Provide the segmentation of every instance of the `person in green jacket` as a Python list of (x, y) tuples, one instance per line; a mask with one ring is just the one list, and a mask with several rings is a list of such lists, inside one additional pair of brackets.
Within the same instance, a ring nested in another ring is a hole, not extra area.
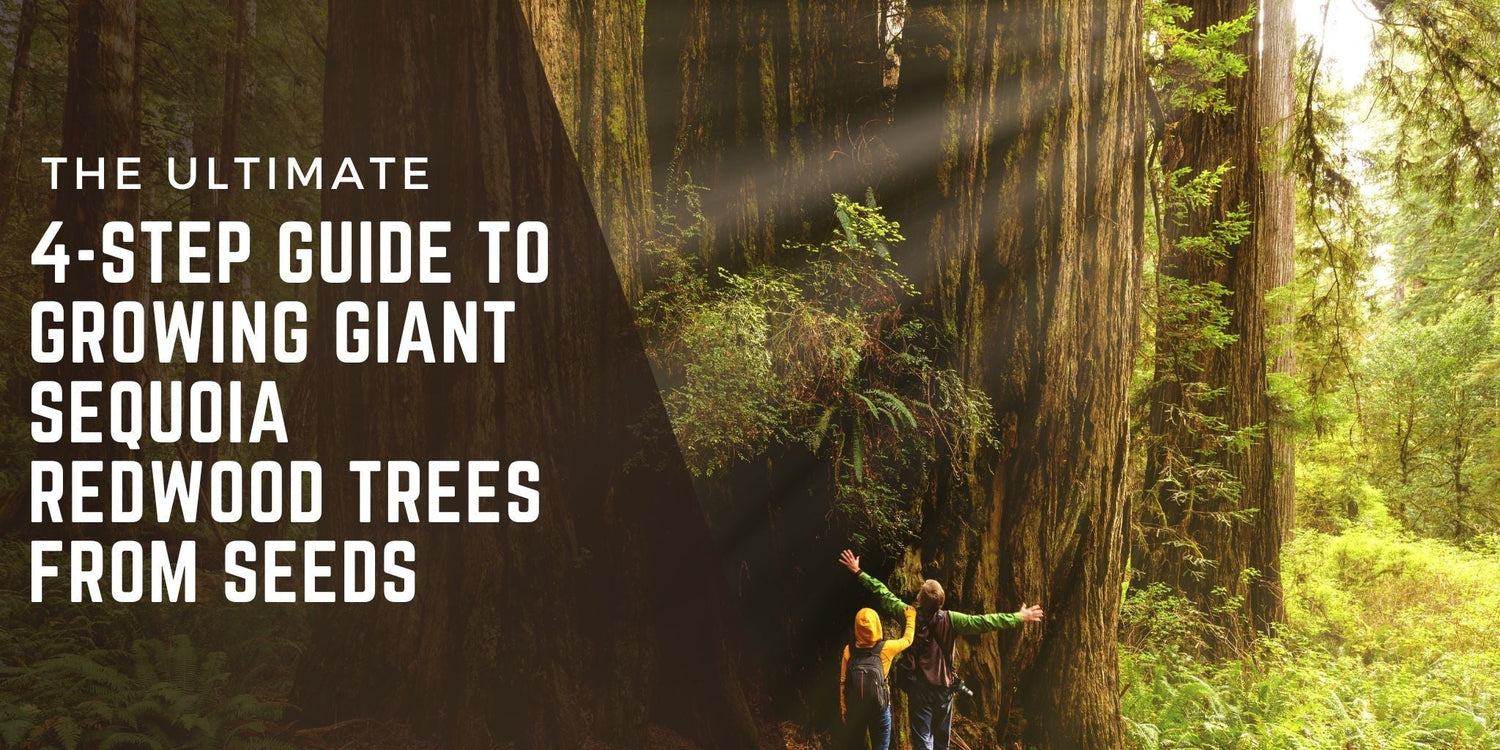
[[(945, 593), (937, 581), (929, 579), (922, 584), (917, 596), (917, 630), (912, 645), (903, 656), (904, 667), (916, 673), (908, 688), (908, 716), (912, 734), (913, 747), (919, 750), (948, 750), (952, 716), (954, 686), (957, 681), (953, 666), (953, 651), (957, 636), (978, 634), (1043, 620), (1041, 607), (1022, 604), (1018, 612), (971, 615), (944, 609)], [(908, 606), (881, 582), (861, 570), (858, 557), (850, 550), (844, 550), (839, 557), (840, 564), (857, 576), (862, 584), (876, 597), (879, 610), (896, 616)]]

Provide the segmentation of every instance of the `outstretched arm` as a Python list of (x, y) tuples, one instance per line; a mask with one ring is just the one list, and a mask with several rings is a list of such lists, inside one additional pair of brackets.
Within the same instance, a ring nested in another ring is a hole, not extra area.
[(907, 605), (887, 588), (883, 583), (862, 571), (859, 565), (859, 557), (854, 555), (852, 550), (845, 549), (840, 555), (839, 561), (844, 567), (857, 576), (866, 589), (876, 596), (878, 604), (877, 609), (883, 614), (893, 617), (901, 617)]
[(1029, 622), (1040, 622), (1043, 618), (1043, 610), (1038, 606), (1029, 606), (1024, 604), (1019, 611), (1012, 613), (994, 613), (979, 615), (971, 615), (950, 611), (949, 616), (955, 632), (961, 635), (970, 635), (988, 632)]

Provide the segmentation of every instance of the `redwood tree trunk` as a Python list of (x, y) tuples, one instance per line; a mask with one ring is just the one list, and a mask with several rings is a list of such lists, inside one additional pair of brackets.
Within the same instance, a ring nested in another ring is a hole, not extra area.
[(881, 43), (880, 4), (877, 0), (666, 0), (647, 4), (647, 65), (652, 164), (658, 190), (672, 200), (663, 208), (687, 219), (692, 210), (670, 188), (684, 183), (700, 188), (701, 213), (711, 229), (695, 249), (708, 264), (739, 270), (779, 260), (778, 251), (787, 240), (820, 239), (833, 224), (831, 193), (860, 198), (890, 170), (890, 155), (881, 138), (887, 116), (882, 107), (884, 49)]
[[(225, 51), (225, 70), (219, 147), (218, 151), (221, 161), (228, 163), (239, 154), (240, 132), (248, 93), (246, 55), (246, 49), (252, 35), (255, 10), (255, 0), (230, 0), (228, 7), (233, 22), (230, 39)], [(236, 189), (230, 189), (215, 199), (215, 219), (221, 220), (233, 215)]]
[[(1280, 620), (1279, 554), (1286, 527), (1285, 508), (1290, 501), (1278, 498), (1273, 445), (1280, 434), (1268, 431), (1271, 414), (1267, 380), (1267, 292), (1273, 245), (1285, 237), (1267, 238), (1261, 155), (1269, 149), (1261, 141), (1261, 128), (1268, 124), (1260, 109), (1261, 62), (1255, 33), (1243, 35), (1232, 48), (1250, 64), (1246, 74), (1222, 82), (1230, 113), (1186, 112), (1176, 131), (1181, 160), (1172, 166), (1192, 168), (1194, 174), (1228, 163), (1232, 166), (1208, 207), (1190, 209), (1182, 222), (1169, 222), (1160, 273), (1198, 285), (1218, 283), (1230, 292), (1224, 303), (1231, 313), (1225, 330), (1234, 342), (1198, 353), (1196, 379), (1220, 391), (1210, 399), (1194, 402), (1181, 386), (1182, 377), (1158, 377), (1149, 428), (1159, 439), (1148, 454), (1144, 485), (1161, 506), (1168, 533), (1191, 547), (1159, 544), (1146, 552), (1146, 579), (1166, 582), (1200, 607), (1222, 630), (1222, 637), (1210, 638), (1209, 647), (1222, 655), (1246, 646), (1254, 625)], [(1238, 488), (1237, 493), (1203, 492), (1180, 493), (1178, 484), (1164, 481), (1162, 451), (1174, 450), (1194, 461), (1220, 467)], [(1249, 232), (1219, 259), (1180, 249), (1180, 238), (1206, 236), (1234, 210), (1244, 210), (1250, 221)], [(1257, 429), (1254, 440), (1235, 450), (1166, 415), (1180, 407), (1221, 419), (1228, 430)], [(1199, 29), (1246, 15), (1252, 6), (1248, 0), (1197, 0), (1189, 26)], [(1181, 358), (1168, 351), (1158, 351), (1158, 363)], [(1243, 599), (1247, 612), (1227, 607), (1236, 597)], [(1251, 511), (1248, 518), (1227, 515)]]
[[(1295, 26), (1290, 0), (1264, 0), (1259, 5), (1260, 60), (1256, 106), (1261, 123), (1260, 220), (1258, 252), (1266, 258), (1266, 288), (1276, 290), (1295, 280), (1295, 194), (1289, 150), (1293, 125)], [(1255, 562), (1262, 575), (1251, 591), (1250, 611), (1257, 629), (1268, 633), (1274, 624), (1287, 622), (1281, 577), (1280, 554), (1295, 522), (1295, 467), (1296, 439), (1286, 413), (1272, 411), (1268, 431), (1272, 455), (1272, 488), (1257, 520)], [(1287, 377), (1295, 375), (1294, 309), (1289, 299), (1283, 299), (1273, 308), (1276, 336), (1270, 341), (1271, 371)]]
[(790, 125), (788, 41), (791, 33), (786, 4), (779, 0), (664, 0), (647, 4), (647, 75), (653, 89), (647, 92), (652, 167), (658, 191), (669, 201), (661, 209), (690, 222), (694, 209), (673, 186), (700, 187), (701, 215), (710, 229), (694, 249), (707, 264), (739, 270), (772, 260), (782, 236), (779, 231), (786, 207), (780, 203)]
[(881, 18), (884, 4), (879, 0), (787, 0), (791, 31), (789, 68), (791, 138), (788, 149), (788, 171), (781, 199), (791, 210), (789, 222), (799, 239), (808, 234), (819, 240), (835, 223), (830, 196), (837, 192), (861, 201), (867, 188), (878, 189), (892, 166), (892, 155), (884, 140), (889, 113), (882, 107), (884, 62)]
[[(320, 289), (315, 384), (319, 409), (317, 451), (328, 478), (327, 516), (318, 531), (325, 538), (409, 539), (418, 547), (416, 601), (319, 609), (292, 700), (317, 724), (362, 716), (405, 720), (446, 747), (635, 747), (673, 743), (708, 748), (751, 748), (760, 741), (747, 698), (755, 682), (737, 665), (718, 567), (605, 243), (518, 1), (463, 0), (434, 15), (410, 2), (335, 0), (330, 6), (324, 150), (328, 156), (426, 155), (431, 158), (429, 191), (329, 191), (322, 204), (325, 219), (449, 219), (452, 285), (325, 285)], [(536, 459), (543, 501), (536, 523), (492, 526), (359, 524), (354, 517), (356, 487), (343, 470), (350, 459)], [(342, 299), (512, 299), (506, 363), (493, 365), (346, 365), (334, 360), (331, 309)], [(551, 229), (551, 276), (543, 284), (486, 283), (485, 245), (474, 229), (479, 220), (545, 220)]]
[(634, 0), (588, 0), (566, 4), (551, 0), (524, 0), (523, 6), (555, 98), (629, 300), (635, 300), (641, 292), (646, 260), (641, 244), (649, 236), (653, 202), (645, 104), (644, 41), (645, 3)]
[(999, 423), (996, 448), (980, 448), (962, 480), (939, 486), (928, 504), (919, 551), (907, 573), (940, 578), (949, 588), (950, 606), (967, 611), (1015, 611), (1023, 602), (1043, 605), (1047, 624), (963, 642), (957, 668), (978, 691), (981, 731), (1041, 748), (1117, 748), (1121, 743), (1115, 638), (1123, 568), (1128, 386), (1132, 369), (1142, 253), (1143, 120), (1140, 67), (1140, 6), (1134, 2), (1004, 4), (974, 0), (911, 2), (891, 141), (900, 154), (906, 192), (899, 203), (912, 257), (904, 268), (927, 268), (917, 281), (955, 344), (951, 363), (990, 398)]

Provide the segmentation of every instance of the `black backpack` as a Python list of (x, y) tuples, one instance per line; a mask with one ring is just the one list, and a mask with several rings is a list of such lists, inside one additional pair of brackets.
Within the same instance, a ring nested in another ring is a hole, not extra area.
[(846, 709), (851, 714), (864, 710), (884, 710), (890, 703), (889, 691), (880, 655), (885, 640), (881, 640), (867, 648), (859, 648), (851, 642), (848, 647), (849, 653), (844, 682), (844, 694)]

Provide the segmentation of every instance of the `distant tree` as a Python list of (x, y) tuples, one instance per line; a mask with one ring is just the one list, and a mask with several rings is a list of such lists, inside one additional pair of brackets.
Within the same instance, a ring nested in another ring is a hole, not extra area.
[(10, 217), (10, 205), (15, 196), (17, 172), (20, 157), (22, 129), (24, 125), (27, 99), (31, 82), (31, 40), (36, 29), (39, 14), (37, 0), (22, 0), (16, 25), (16, 33), (10, 83), (10, 92), (3, 130), (0, 134), (0, 236), (2, 236)]
[[(140, 98), (138, 60), (141, 32), (138, 0), (81, 0), (70, 7), (68, 81), (64, 102), (60, 156), (68, 160), (68, 166), (60, 170), (52, 217), (64, 224), (56, 239), (69, 254), (98, 245), (106, 221), (139, 219), (139, 191), (115, 189), (112, 177), (106, 179), (103, 189), (86, 179), (83, 188), (78, 190), (73, 165), (76, 159), (91, 164), (102, 158), (108, 166), (121, 157), (139, 156)], [(75, 300), (95, 300), (106, 305), (139, 298), (143, 287), (139, 278), (127, 284), (106, 283), (95, 264), (74, 263), (65, 267), (46, 266), (41, 270), (43, 299), (66, 303)], [(93, 380), (112, 382), (132, 379), (137, 369), (106, 357), (106, 362), (64, 362), (42, 365), (40, 378), (61, 382), (66, 393), (70, 382)], [(127, 447), (111, 443), (76, 443), (66, 440), (38, 446), (37, 457), (70, 464), (75, 461), (123, 459), (131, 455)]]
[(1281, 549), (1290, 538), (1295, 520), (1296, 467), (1296, 437), (1291, 397), (1286, 395), (1294, 388), (1296, 368), (1295, 320), (1296, 204), (1293, 153), (1296, 29), (1291, 0), (1263, 0), (1258, 6), (1257, 43), (1259, 49), (1255, 109), (1260, 124), (1259, 223), (1256, 253), (1264, 259), (1264, 283), (1268, 296), (1267, 322), (1268, 390), (1273, 394), (1266, 435), (1271, 448), (1271, 489), (1255, 520), (1251, 557), (1261, 566), (1258, 586), (1250, 600), (1251, 614), (1260, 630), (1287, 620), (1281, 574)]
[[(1220, 637), (1209, 642), (1225, 654), (1247, 643), (1253, 630), (1265, 631), (1285, 618), (1279, 583), (1280, 547), (1290, 529), (1292, 484), (1277, 480), (1275, 441), (1290, 439), (1289, 431), (1273, 427), (1268, 372), (1273, 354), (1266, 340), (1272, 319), (1265, 299), (1271, 283), (1288, 281), (1291, 247), (1284, 178), (1290, 70), (1290, 27), (1283, 8), (1273, 20), (1260, 19), (1264, 42), (1245, 23), (1253, 14), (1252, 3), (1205, 0), (1164, 9), (1187, 51), (1175, 60), (1191, 76), (1203, 78), (1206, 95), (1189, 86), (1173, 121), (1162, 123), (1161, 170), (1174, 183), (1200, 185), (1209, 176), (1214, 187), (1162, 214), (1156, 276), (1169, 288), (1203, 290), (1222, 301), (1209, 306), (1223, 339), (1207, 347), (1183, 338), (1157, 337), (1147, 433), (1144, 500), (1156, 520), (1141, 548), (1145, 580), (1165, 582), (1212, 616)], [(1200, 67), (1218, 56), (1191, 55), (1195, 46), (1227, 52), (1218, 72)], [(1263, 75), (1278, 74), (1275, 91), (1262, 95)], [(1184, 321), (1189, 330), (1206, 322), (1189, 310)], [(1174, 352), (1174, 342), (1188, 342), (1192, 351)], [(1280, 454), (1281, 470), (1290, 472), (1289, 455)], [(1267, 199), (1276, 201), (1267, 223)], [(1273, 51), (1275, 60), (1263, 61), (1264, 52)]]
[(1374, 476), (1386, 491), (1393, 514), (1412, 531), (1462, 542), (1477, 534), (1500, 531), (1500, 505), (1494, 501), (1494, 489), (1500, 486), (1500, 463), (1496, 451), (1496, 409), (1500, 407), (1500, 339), (1494, 326), (1494, 311), (1485, 303), (1473, 300), (1459, 305), (1430, 324), (1411, 318), (1396, 322), (1380, 334), (1368, 364), (1370, 384), (1366, 413), (1370, 444), (1375, 457)]

